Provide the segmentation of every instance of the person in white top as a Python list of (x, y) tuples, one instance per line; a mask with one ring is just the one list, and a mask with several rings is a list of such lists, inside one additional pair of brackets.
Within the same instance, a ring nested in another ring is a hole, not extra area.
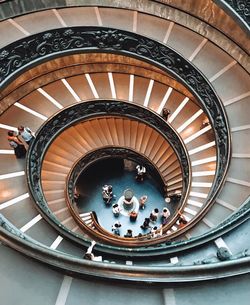
[(140, 209), (145, 209), (145, 205), (148, 197), (145, 195), (144, 195), (140, 197), (139, 201), (139, 205)]
[(111, 200), (113, 199), (113, 195), (112, 186), (110, 185), (104, 185), (102, 188), (102, 196), (104, 201), (107, 205), (110, 204)]
[(98, 262), (102, 261), (102, 256), (95, 256), (92, 252), (93, 248), (96, 244), (95, 240), (94, 242), (93, 240), (90, 246), (87, 250), (86, 253), (85, 253), (83, 258), (89, 260), (96, 261), (100, 261)]
[(145, 167), (141, 165), (137, 165), (136, 168), (137, 171), (136, 180), (141, 181), (145, 180), (144, 179), (144, 177), (146, 173), (146, 169)]
[(153, 238), (157, 236), (157, 232), (156, 234), (157, 230), (157, 226), (151, 228), (151, 233), (150, 231), (152, 238), (153, 236)]
[(18, 137), (25, 147), (27, 149), (31, 142), (35, 137), (34, 133), (32, 132), (30, 128), (26, 127), (25, 127), (21, 125), (22, 126), (18, 126)]
[(156, 226), (151, 229), (151, 234), (152, 238), (158, 237), (162, 236), (163, 232), (162, 228), (162, 224), (158, 229)]
[(112, 211), (115, 217), (118, 217), (120, 214), (120, 210), (121, 212), (119, 205), (116, 203), (112, 205)]

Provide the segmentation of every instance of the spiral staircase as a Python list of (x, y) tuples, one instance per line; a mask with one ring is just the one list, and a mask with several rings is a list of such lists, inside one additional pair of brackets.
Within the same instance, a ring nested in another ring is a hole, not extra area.
[[(3, 304), (93, 304), (114, 304), (118, 302), (132, 304), (219, 304), (249, 304), (250, 235), (249, 230), (250, 199), (249, 90), (249, 21), (242, 8), (229, 6), (232, 1), (165, 1), (32, 1), (28, 4), (21, 1), (4, 1), (0, 4), (1, 24), (0, 77), (1, 81), (0, 110), (0, 187), (1, 239), (0, 296)], [(142, 157), (157, 173), (169, 196), (180, 190), (183, 196), (178, 207), (188, 221), (186, 227), (180, 227), (177, 212), (172, 216), (161, 237), (149, 240), (116, 238), (97, 225), (88, 210), (80, 217), (73, 208), (73, 186), (84, 162), (92, 162), (100, 151), (109, 155), (117, 151)], [(29, 150), (26, 159), (16, 159), (6, 139), (7, 130), (15, 130), (18, 125), (29, 126), (37, 135)], [(94, 252), (103, 256), (102, 262), (84, 261), (83, 256), (92, 239), (97, 241)], [(167, 120), (162, 117), (164, 107), (171, 111)]]

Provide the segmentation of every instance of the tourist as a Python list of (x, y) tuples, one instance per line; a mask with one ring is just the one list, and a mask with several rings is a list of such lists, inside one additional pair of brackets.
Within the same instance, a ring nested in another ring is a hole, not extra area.
[(163, 108), (162, 115), (163, 118), (167, 121), (169, 117), (170, 113), (171, 115), (171, 110), (167, 108)]
[(30, 128), (22, 126), (21, 124), (19, 127), (18, 125), (18, 136), (21, 142), (22, 142), (26, 149), (27, 149), (31, 142), (35, 137), (35, 135), (31, 130)]
[(76, 203), (78, 201), (80, 197), (80, 194), (77, 190), (75, 186), (74, 191), (74, 199)]
[(152, 211), (150, 215), (150, 219), (152, 222), (156, 222), (159, 214), (159, 210), (160, 209), (156, 208), (153, 210)]
[(150, 234), (151, 232), (151, 237), (154, 238), (162, 236), (163, 233), (162, 226), (161, 224), (159, 228), (156, 227), (156, 226), (152, 228)]
[(179, 217), (177, 221), (177, 223), (179, 226), (179, 228), (183, 228), (188, 222), (185, 217), (181, 212), (178, 212)]
[(137, 165), (136, 168), (137, 172), (136, 179), (137, 181), (141, 181), (141, 183), (144, 179), (146, 173), (146, 169), (145, 167), (141, 165)]
[(152, 226), (150, 233), (151, 233), (151, 237), (154, 237), (152, 238), (156, 237), (157, 226), (153, 227)]
[(113, 198), (113, 195), (112, 186), (110, 185), (104, 185), (102, 189), (102, 196), (104, 201), (108, 206)]
[(138, 238), (140, 240), (144, 240), (145, 236), (141, 233), (140, 233), (135, 237)]
[(113, 203), (112, 210), (113, 214), (116, 218), (117, 217), (120, 215), (120, 208), (118, 204), (116, 202), (114, 205)]
[(93, 248), (96, 244), (96, 242), (94, 241), (92, 241), (90, 246), (87, 250), (86, 253), (85, 253), (83, 258), (87, 260), (97, 261), (101, 262), (99, 261), (102, 261), (102, 256), (95, 256), (92, 252)]
[(162, 218), (161, 218), (163, 226), (164, 225), (167, 223), (167, 219), (168, 219), (170, 215), (170, 210), (169, 212), (168, 208), (163, 208), (163, 210), (161, 214)]
[(144, 196), (140, 197), (139, 201), (140, 209), (144, 210), (145, 209), (145, 205), (148, 197), (146, 195), (142, 195)]
[(25, 148), (21, 141), (20, 141), (13, 131), (8, 131), (8, 135), (7, 139), (9, 143), (10, 147), (14, 149), (14, 151), (16, 158), (21, 158), (25, 157), (26, 153), (26, 149)]
[(126, 234), (123, 236), (127, 238), (132, 238), (133, 237), (132, 234), (132, 230), (130, 229), (128, 229)]
[(145, 218), (143, 224), (139, 227), (141, 227), (141, 229), (145, 230), (149, 228), (150, 228), (150, 218)]
[(120, 236), (120, 229), (121, 225), (120, 222), (116, 222), (112, 227), (112, 232), (116, 235)]

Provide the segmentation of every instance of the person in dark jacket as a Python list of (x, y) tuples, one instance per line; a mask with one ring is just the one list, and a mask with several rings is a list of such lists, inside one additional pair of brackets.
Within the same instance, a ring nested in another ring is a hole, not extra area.
[(11, 148), (13, 148), (15, 153), (16, 158), (21, 158), (25, 157), (26, 153), (26, 150), (23, 144), (22, 143), (15, 134), (14, 131), (8, 131), (8, 135), (7, 139)]

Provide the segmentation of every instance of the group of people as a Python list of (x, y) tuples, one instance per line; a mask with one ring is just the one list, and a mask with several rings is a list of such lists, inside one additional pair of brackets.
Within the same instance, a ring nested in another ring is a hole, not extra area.
[[(112, 231), (115, 235), (120, 236), (120, 229), (122, 225), (120, 225), (122, 224), (118, 221), (114, 223), (112, 227)], [(127, 231), (124, 235), (124, 237), (128, 238), (132, 238), (133, 236), (133, 231), (131, 229), (127, 229)]]
[(8, 135), (7, 139), (11, 148), (13, 148), (15, 153), (16, 158), (21, 158), (25, 157), (27, 151), (30, 144), (35, 137), (35, 135), (31, 130), (30, 128), (20, 125), (17, 129), (17, 132), (10, 130), (8, 131)]
[[(122, 225), (120, 225), (122, 224), (118, 221), (114, 223), (112, 227), (112, 230), (113, 234), (117, 235), (118, 236), (122, 235), (120, 233), (120, 229)], [(131, 229), (127, 229), (127, 231), (124, 235), (125, 238), (132, 238), (133, 236), (133, 231)]]
[[(149, 217), (145, 218), (143, 224), (141, 225), (141, 229), (145, 230), (150, 228), (152, 229), (151, 223), (153, 223), (154, 224), (157, 220), (159, 216), (161, 216), (161, 226), (166, 225), (169, 217), (171, 216), (170, 212), (168, 208), (164, 207), (160, 215), (158, 208), (153, 209), (150, 214)], [(155, 228), (154, 226), (153, 228)]]
[[(145, 218), (143, 224), (139, 227), (144, 231), (151, 229), (146, 233), (153, 237), (161, 236), (163, 231), (162, 228), (168, 223), (170, 215), (171, 215), (169, 209), (166, 207), (164, 207), (161, 213), (158, 208), (153, 209), (148, 217)], [(115, 197), (113, 194), (113, 190), (112, 185), (104, 185), (102, 188), (102, 194), (103, 200), (106, 205), (110, 206), (112, 201)], [(137, 164), (136, 169), (137, 173), (135, 179), (140, 182), (144, 181), (146, 173), (146, 169), (143, 165)], [(112, 212), (115, 217), (119, 217), (121, 212), (121, 208), (117, 202), (112, 205)], [(118, 221), (112, 225), (112, 230), (113, 234), (120, 236), (121, 223)], [(146, 203), (148, 199), (147, 195), (142, 195), (139, 200), (139, 209), (144, 210), (146, 206)], [(180, 214), (177, 223), (179, 227), (183, 227), (188, 223), (184, 216)], [(130, 220), (132, 222), (136, 221), (139, 211), (132, 210), (129, 214)], [(133, 233), (131, 229), (128, 229), (124, 237), (133, 237)], [(155, 224), (160, 216), (160, 224), (158, 228)], [(170, 115), (170, 112), (166, 110), (166, 114)], [(169, 204), (171, 200), (167, 201)], [(142, 237), (143, 235), (141, 232), (140, 234)], [(169, 197), (166, 198), (170, 199)]]
[[(116, 198), (116, 197), (113, 193), (113, 189), (112, 185), (104, 185), (102, 188), (102, 196), (104, 203), (108, 206), (110, 206), (111, 203), (114, 198)], [(145, 209), (146, 204), (148, 197), (145, 195), (144, 195), (140, 197), (139, 202), (139, 208), (143, 210)], [(112, 211), (115, 217), (118, 217), (120, 214), (121, 210), (118, 204), (116, 203), (115, 202), (112, 206)], [(135, 211), (130, 212), (134, 214)]]
[[(144, 231), (148, 229), (152, 229), (151, 230), (152, 237), (161, 236), (162, 234), (162, 227), (167, 224), (168, 219), (170, 216), (170, 212), (168, 208), (164, 207), (161, 213), (160, 213), (158, 208), (153, 209), (150, 214), (149, 217), (145, 218), (143, 224), (139, 227)], [(120, 230), (121, 224), (118, 220), (113, 224), (112, 228), (112, 232), (116, 235), (120, 236)], [(119, 205), (117, 203), (113, 204), (112, 209), (114, 216), (117, 217), (120, 215), (120, 209)], [(138, 214), (139, 213), (133, 210), (129, 213), (130, 221), (136, 221)], [(143, 203), (144, 204), (140, 205), (141, 209), (145, 209), (145, 203), (147, 199), (147, 195), (143, 195), (140, 199), (141, 200), (138, 201)], [(155, 224), (159, 216), (161, 216), (161, 224), (159, 228), (158, 229), (155, 225), (153, 226), (152, 224)], [(132, 230), (128, 229), (127, 233), (123, 236), (126, 237), (132, 237)]]
[[(146, 218), (144, 222), (144, 224), (146, 220), (147, 224), (147, 228), (151, 228), (150, 233), (147, 237), (154, 238), (162, 236), (163, 232), (163, 224), (161, 224), (158, 229), (157, 226), (151, 227), (150, 226), (150, 218)], [(84, 255), (84, 259), (101, 262), (102, 260), (102, 256), (95, 256), (93, 253), (93, 249), (97, 242), (93, 241), (92, 241), (85, 254)], [(184, 215), (179, 212), (178, 215), (179, 217), (177, 222), (180, 228), (181, 228), (187, 224), (187, 220), (186, 220)], [(112, 230), (114, 234), (120, 236), (120, 230), (121, 224), (118, 220), (112, 227)], [(132, 238), (133, 236), (133, 232), (131, 229), (127, 229), (127, 231), (124, 236), (126, 238)], [(161, 217), (164, 218), (166, 214), (169, 212), (163, 210)], [(143, 237), (143, 233), (139, 233), (136, 237), (139, 238)]]
[[(170, 216), (170, 212), (167, 208), (163, 208), (161, 215), (159, 212), (159, 210), (160, 209), (156, 208), (150, 213), (150, 217), (145, 218), (143, 224), (139, 227), (144, 231), (150, 229), (150, 233), (147, 233), (147, 237), (153, 238), (162, 236), (163, 232), (163, 226), (167, 224), (167, 221)], [(188, 222), (183, 214), (179, 212), (178, 215), (177, 225), (181, 228), (183, 228), (187, 223)], [(116, 222), (112, 227), (112, 230), (114, 234), (120, 236), (120, 230), (119, 230), (121, 226), (120, 222)], [(124, 237), (128, 237), (131, 238), (133, 237), (133, 233), (131, 229), (128, 229)], [(160, 216), (161, 216), (161, 223), (159, 227), (153, 225), (158, 220), (156, 219)], [(138, 233), (140, 234), (136, 237), (143, 237), (143, 233)]]
[[(145, 209), (146, 203), (148, 197), (145, 195), (144, 195), (140, 197), (139, 202), (139, 208), (143, 210)], [(112, 206), (112, 211), (114, 216), (117, 217), (120, 215), (121, 210), (118, 204), (116, 203), (115, 202)], [(138, 213), (134, 210), (130, 212), (130, 220), (136, 220)], [(105, 198), (103, 196), (103, 198), (105, 202)], [(105, 195), (106, 197), (106, 194)]]
[[(144, 224), (146, 229), (147, 228), (151, 228), (150, 233), (147, 237), (154, 238), (162, 236), (163, 232), (163, 224), (160, 225), (159, 228), (157, 226), (151, 227), (150, 224), (150, 218), (145, 218)], [(85, 254), (84, 253), (84, 258), (88, 260), (97, 261), (102, 261), (102, 256), (95, 256), (92, 251), (97, 242), (93, 241), (92, 241)], [(177, 222), (180, 228), (181, 228), (187, 224), (187, 221), (184, 215), (179, 212), (178, 215), (179, 217)], [(122, 225), (118, 220), (112, 227), (112, 232), (116, 235), (120, 236), (120, 229)], [(133, 236), (133, 232), (131, 229), (127, 229), (127, 231), (124, 235), (125, 238), (132, 238)], [(166, 216), (168, 217), (170, 216), (170, 212), (165, 210), (169, 210), (168, 209), (164, 208), (161, 214), (163, 220)], [(139, 238), (143, 237), (143, 233), (139, 233), (136, 237)], [(156, 209), (154, 209), (154, 213), (156, 213)]]

